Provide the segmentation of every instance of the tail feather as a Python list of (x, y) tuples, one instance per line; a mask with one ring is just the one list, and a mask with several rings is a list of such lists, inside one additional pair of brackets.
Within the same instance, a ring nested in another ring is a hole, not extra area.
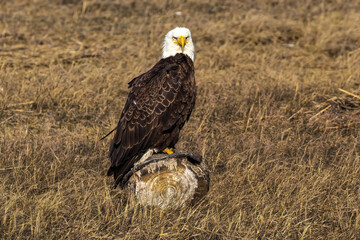
[(120, 166), (114, 167), (110, 167), (107, 173), (108, 176), (114, 175), (114, 190), (119, 184), (121, 188), (123, 188), (127, 182), (128, 179), (124, 179), (124, 177), (133, 167), (135, 162), (136, 162), (145, 154), (143, 153), (133, 157), (129, 160), (127, 160), (125, 164)]

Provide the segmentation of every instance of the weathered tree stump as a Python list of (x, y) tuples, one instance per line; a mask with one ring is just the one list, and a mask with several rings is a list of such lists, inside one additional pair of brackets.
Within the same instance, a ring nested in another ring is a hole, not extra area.
[(202, 161), (202, 157), (199, 155), (184, 153), (175, 153), (170, 155), (164, 154), (155, 154), (151, 151), (148, 151), (134, 166), (132, 170), (126, 174), (125, 179), (128, 179), (128, 185), (131, 191), (135, 194), (136, 198), (142, 205), (153, 206), (157, 206), (163, 208), (178, 208), (195, 203), (201, 199), (209, 190), (209, 175), (205, 161)]

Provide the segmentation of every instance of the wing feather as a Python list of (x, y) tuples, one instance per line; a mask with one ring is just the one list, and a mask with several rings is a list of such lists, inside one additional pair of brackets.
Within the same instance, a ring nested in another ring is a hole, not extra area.
[[(178, 54), (174, 57), (171, 57), (160, 60), (151, 70), (134, 79), (129, 83), (129, 87), (132, 87), (117, 127), (117, 131), (111, 144), (109, 154), (111, 161), (111, 166), (108, 172), (108, 176), (114, 173), (116, 184), (120, 182), (122, 177), (133, 165), (137, 155), (146, 151), (150, 148), (158, 147), (157, 145), (162, 140), (164, 132), (174, 127), (179, 121), (185, 122), (187, 118), (186, 107), (185, 105), (190, 104), (187, 100), (188, 96), (181, 96), (184, 89), (182, 83), (190, 79), (195, 85), (192, 60), (183, 54)], [(194, 102), (195, 99), (195, 86), (191, 94)], [(176, 142), (178, 137), (175, 135)]]

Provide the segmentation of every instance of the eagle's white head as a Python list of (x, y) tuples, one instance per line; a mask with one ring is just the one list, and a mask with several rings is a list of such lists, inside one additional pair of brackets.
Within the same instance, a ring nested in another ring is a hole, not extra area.
[(167, 33), (164, 40), (164, 44), (162, 54), (162, 58), (166, 58), (170, 56), (174, 56), (178, 53), (182, 53), (188, 55), (194, 62), (194, 45), (191, 37), (191, 33), (189, 29), (182, 27), (176, 27), (176, 28), (172, 30)]

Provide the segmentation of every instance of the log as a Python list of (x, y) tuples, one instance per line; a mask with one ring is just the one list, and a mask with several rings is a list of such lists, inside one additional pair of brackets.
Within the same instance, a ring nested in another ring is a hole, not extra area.
[(162, 208), (171, 208), (175, 209), (194, 204), (204, 197), (208, 191), (210, 182), (208, 169), (205, 162), (200, 155), (185, 153), (175, 153), (170, 155), (166, 154), (153, 154), (153, 150), (149, 150), (134, 166), (132, 170), (125, 175), (125, 180), (128, 180), (128, 187), (137, 200), (143, 205), (148, 206), (156, 206)]

